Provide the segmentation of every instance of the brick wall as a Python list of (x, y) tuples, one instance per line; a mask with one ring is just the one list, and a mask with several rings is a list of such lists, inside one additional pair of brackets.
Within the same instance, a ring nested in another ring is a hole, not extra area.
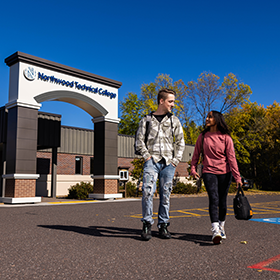
[[(176, 168), (175, 173), (175, 175), (178, 171), (178, 176), (181, 177), (185, 177), (189, 175), (187, 170), (188, 166), (188, 163), (186, 162), (180, 162)], [(118, 161), (118, 166), (125, 166), (129, 167), (129, 171), (131, 171), (133, 169), (133, 165), (131, 163), (133, 159), (131, 158), (119, 158)]]
[(185, 177), (189, 176), (188, 169), (187, 171), (188, 165), (188, 163), (186, 162), (180, 162), (176, 168), (175, 173), (176, 175), (178, 171), (178, 176), (181, 177)]
[[(90, 175), (90, 159), (92, 156), (79, 155), (69, 154), (65, 154), (59, 153), (57, 161), (57, 175), (75, 175), (75, 160), (76, 156), (81, 156), (83, 159), (83, 175)], [(51, 169), (52, 159), (51, 161), (52, 154), (47, 152), (37, 152), (37, 174), (51, 174)], [(185, 177), (189, 175), (187, 170), (188, 164), (187, 162), (180, 162), (176, 168), (175, 175), (178, 171), (178, 177)], [(124, 166), (129, 167), (130, 172), (133, 169), (132, 158), (118, 158), (118, 166)]]
[(35, 197), (36, 187), (36, 180), (32, 179), (10, 179), (6, 180), (6, 185), (5, 196), (8, 197), (13, 197), (17, 198), (22, 197)]
[(97, 193), (112, 194), (118, 193), (118, 180), (99, 179), (95, 179), (94, 182), (94, 193), (99, 194)]
[[(83, 158), (83, 170), (82, 175), (90, 175), (90, 160), (91, 156), (68, 154), (59, 153), (57, 157), (57, 174), (60, 175), (75, 175), (75, 160), (76, 156), (79, 156)], [(52, 154), (48, 152), (37, 152), (37, 173), (40, 174), (51, 174), (52, 156)]]
[(129, 167), (129, 171), (131, 171), (133, 168), (133, 166), (131, 162), (134, 160), (131, 158), (118, 158), (118, 166), (122, 166)]

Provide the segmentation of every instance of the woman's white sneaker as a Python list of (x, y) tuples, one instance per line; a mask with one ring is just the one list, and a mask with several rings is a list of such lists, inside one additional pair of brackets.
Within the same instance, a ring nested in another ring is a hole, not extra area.
[(220, 244), (222, 239), (222, 237), (221, 232), (219, 228), (215, 228), (214, 230), (213, 228), (211, 229), (213, 233), (212, 240), (214, 244)]
[(220, 231), (222, 239), (226, 239), (226, 235), (225, 232), (224, 227), (220, 226)]

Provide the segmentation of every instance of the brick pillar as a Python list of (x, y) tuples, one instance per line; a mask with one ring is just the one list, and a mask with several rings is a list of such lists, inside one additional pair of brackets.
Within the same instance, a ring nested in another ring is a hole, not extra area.
[[(33, 108), (17, 106), (14, 106), (8, 109), (7, 134), (6, 159), (6, 174), (2, 177), (6, 179), (5, 198), (15, 198), (11, 200), (1, 199), (5, 202), (10, 203), (31, 202), (37, 202), (42, 199), (35, 198), (36, 192), (36, 180), (39, 176), (36, 172), (37, 139), (37, 128), (38, 110)], [(20, 198), (18, 202), (16, 198)]]
[(107, 121), (103, 118), (94, 119), (94, 166), (93, 170), (94, 174), (94, 192), (89, 196), (91, 197), (103, 199), (110, 198), (115, 198), (122, 197), (122, 194), (118, 193), (118, 178), (119, 180), (118, 171), (118, 121)]
[(111, 179), (95, 179), (94, 182), (94, 193), (101, 194), (114, 194), (118, 192), (118, 180), (114, 179), (110, 180)]
[(36, 185), (36, 180), (28, 179), (8, 179), (6, 185), (5, 197), (12, 197), (16, 198), (25, 197), (35, 197)]

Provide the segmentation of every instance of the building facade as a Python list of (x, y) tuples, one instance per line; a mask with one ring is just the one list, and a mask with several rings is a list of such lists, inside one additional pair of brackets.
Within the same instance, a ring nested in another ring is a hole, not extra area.
[[(57, 179), (56, 196), (64, 196), (68, 194), (68, 189), (73, 185), (82, 181), (87, 182), (93, 182), (92, 178), (94, 170), (94, 151), (93, 147), (94, 137), (94, 130), (85, 129), (66, 126), (61, 126), (61, 145), (58, 149), (57, 154)], [(36, 196), (52, 196), (52, 188), (51, 184), (52, 178), (52, 149), (41, 149), (37, 151), (37, 172), (41, 176), (37, 179), (36, 190)], [(134, 153), (134, 136), (118, 135), (118, 168), (126, 167), (130, 172), (133, 168), (132, 162), (135, 156)], [(195, 147), (191, 145), (186, 145), (182, 161), (177, 166), (175, 174), (183, 180), (188, 176), (188, 162), (191, 158)], [(53, 114), (49, 114), (50, 118)], [(128, 180), (132, 180), (130, 176)]]

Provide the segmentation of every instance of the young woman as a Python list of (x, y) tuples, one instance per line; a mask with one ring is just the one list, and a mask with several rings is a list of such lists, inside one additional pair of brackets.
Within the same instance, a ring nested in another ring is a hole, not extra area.
[(191, 163), (191, 174), (196, 178), (200, 177), (196, 170), (200, 155), (202, 152), (203, 160), (203, 166), (202, 175), (209, 199), (209, 211), (213, 235), (212, 240), (214, 244), (220, 244), (221, 239), (226, 239), (225, 228), (224, 230), (227, 207), (227, 195), (232, 179), (232, 174), (235, 179), (236, 183), (242, 185), (241, 179), (236, 160), (233, 143), (228, 126), (225, 122), (223, 115), (219, 112), (215, 111), (210, 111), (206, 119), (206, 126), (203, 132), (199, 136), (196, 143), (193, 157)]

